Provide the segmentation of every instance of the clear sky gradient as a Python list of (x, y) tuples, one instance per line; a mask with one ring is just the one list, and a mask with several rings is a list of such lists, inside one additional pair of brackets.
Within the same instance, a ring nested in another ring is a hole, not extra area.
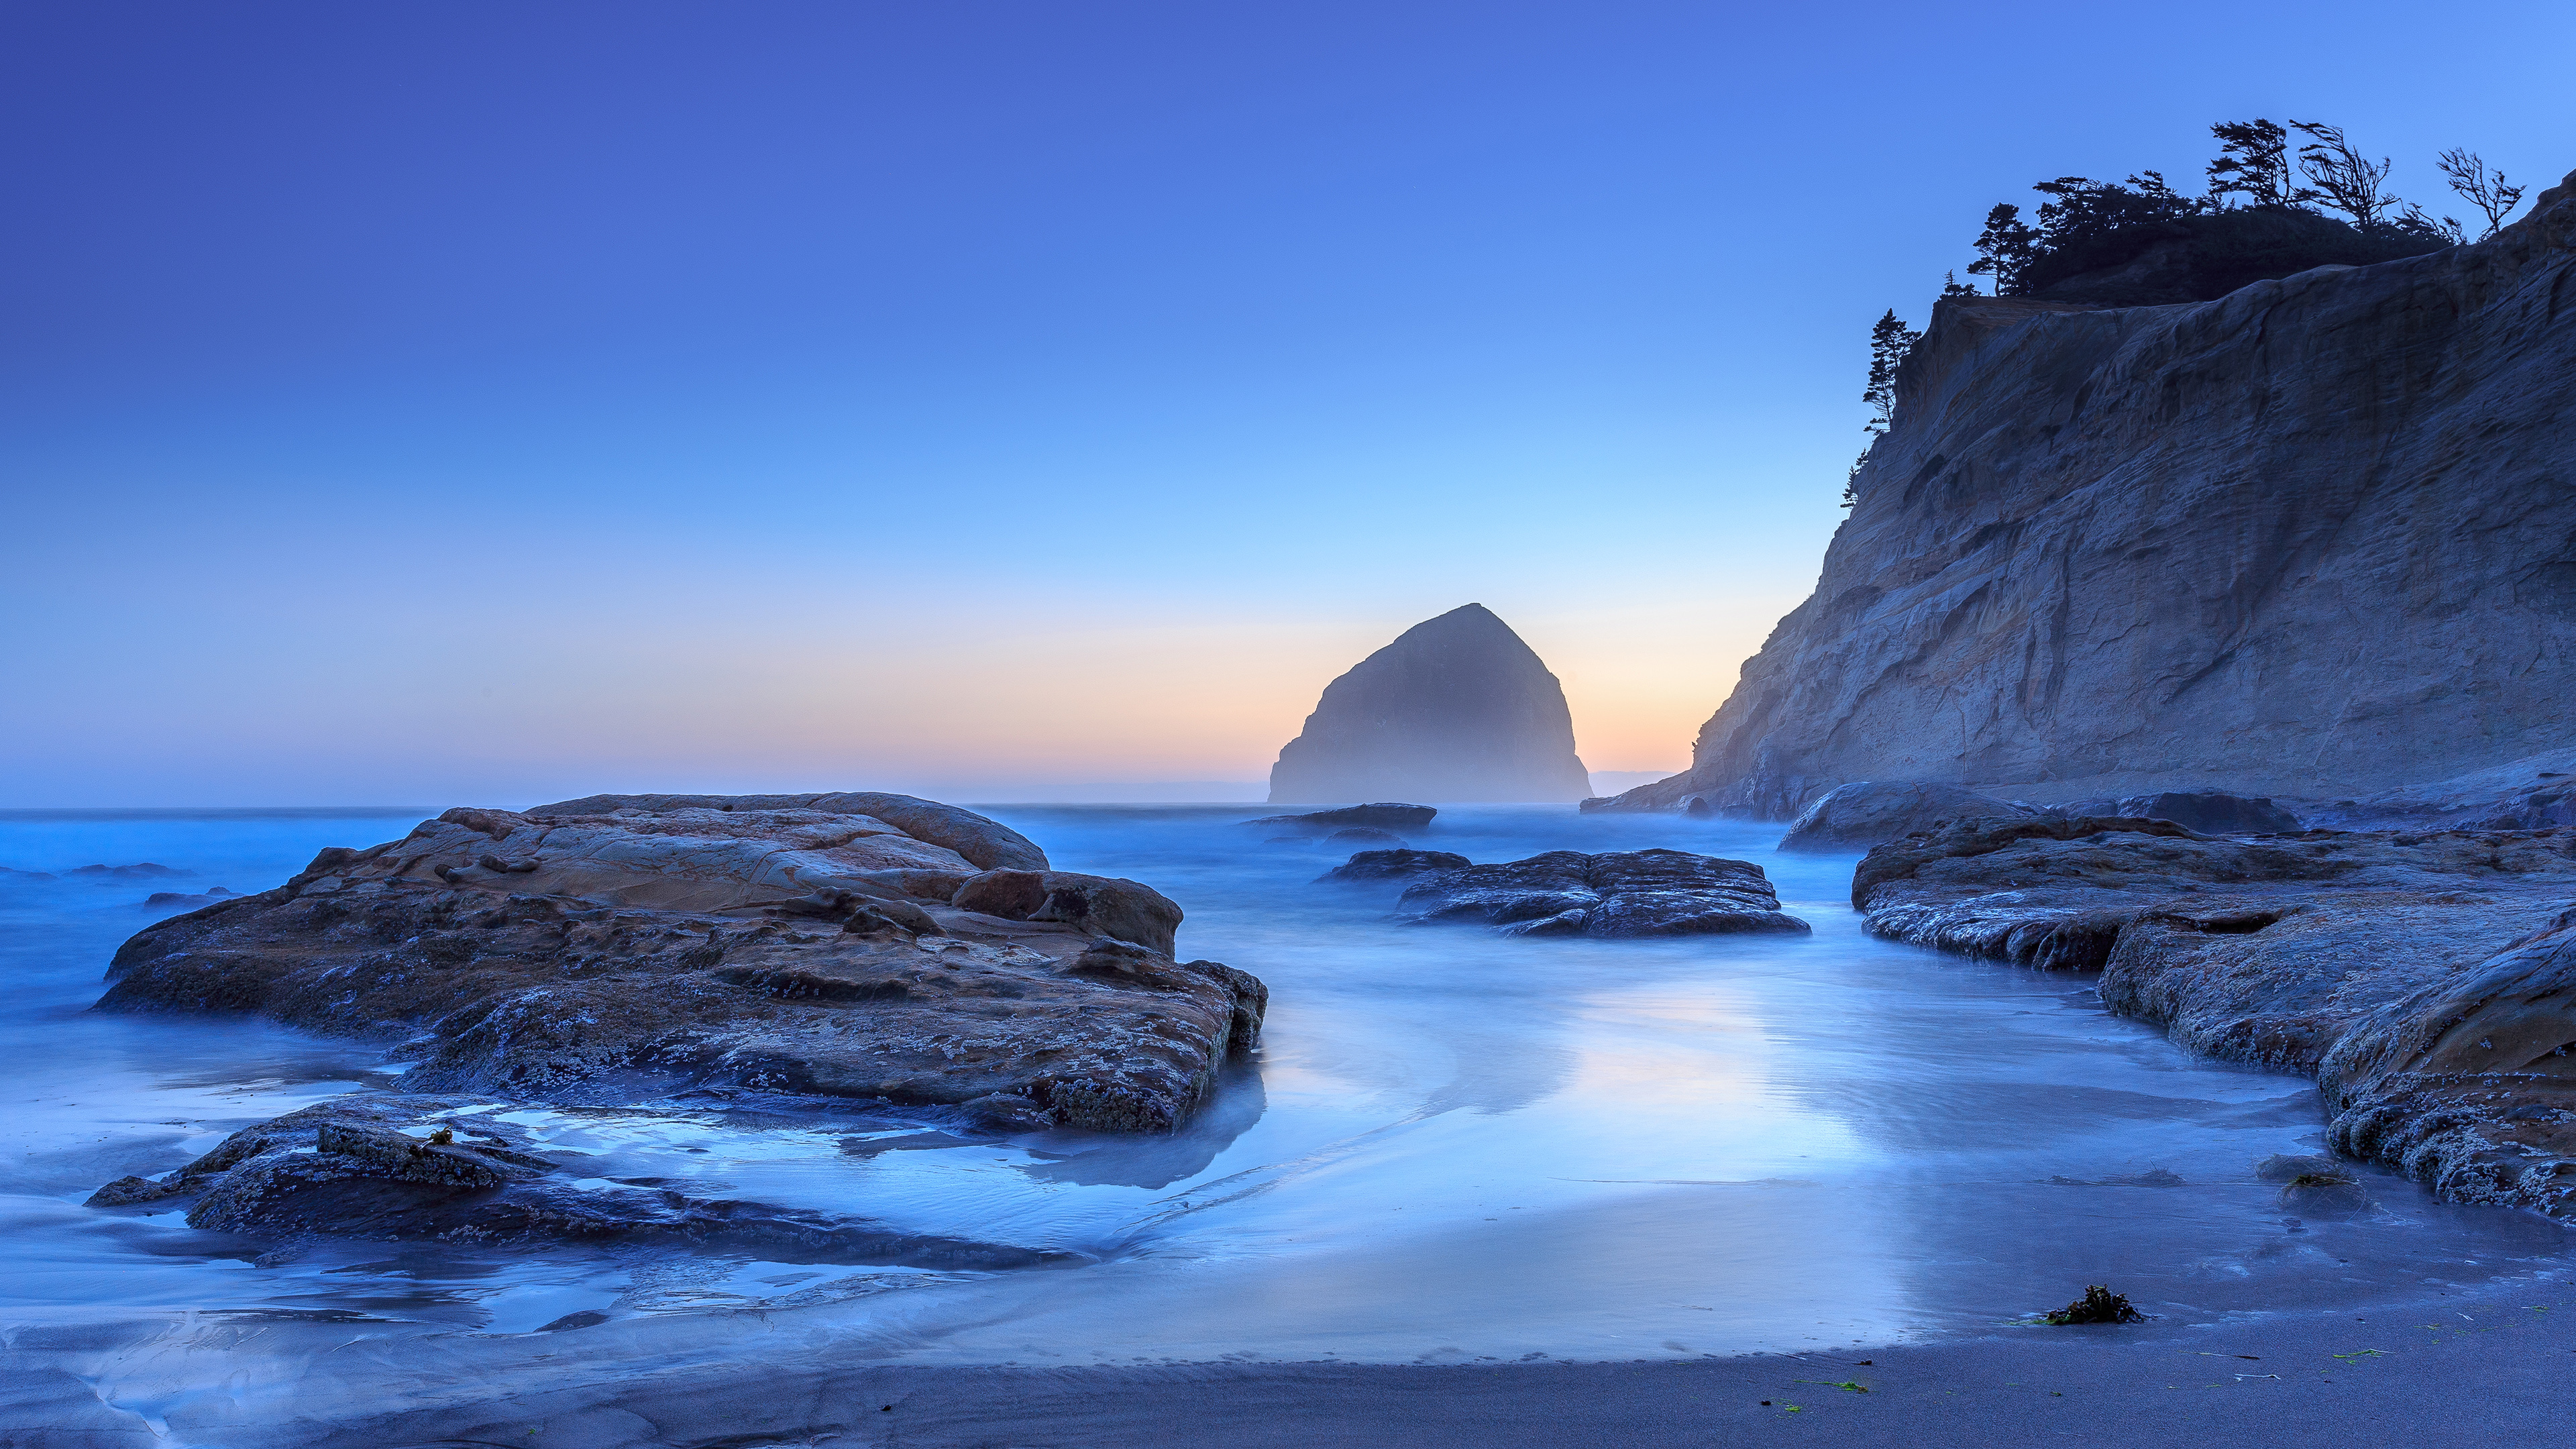
[(2466, 144), (2538, 190), (2576, 164), (2566, 4), (2161, 7), (1416, 3), (145, 4), (64, 0), (0, 8), (8, 227), (0, 231), (0, 486), (7, 506), (0, 805), (525, 801), (602, 789), (891, 787), (989, 800), (1082, 782), (1259, 779), (1327, 680), (1414, 622), (1473, 600), (1497, 610), (1565, 680), (1585, 760), (1599, 770), (1674, 768), (1748, 653), (1811, 585), (1858, 434), (1866, 327), (1888, 305), (1919, 322), (1989, 206), (2048, 176), (2157, 167), (2196, 190), (2214, 119), (2322, 116), (2397, 159), (2400, 192), (2440, 203), (2433, 154)]

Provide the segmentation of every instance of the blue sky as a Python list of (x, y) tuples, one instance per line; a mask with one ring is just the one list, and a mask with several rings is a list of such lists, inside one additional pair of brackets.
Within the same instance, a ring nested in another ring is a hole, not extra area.
[(1810, 587), (1858, 434), (1865, 329), (1890, 304), (1918, 322), (1988, 206), (2047, 176), (2159, 167), (2195, 189), (2213, 119), (2320, 115), (2397, 159), (2400, 192), (2439, 202), (2432, 154), (2467, 144), (2537, 190), (2576, 165), (2563, 67), (2576, 26), (2563, 4), (2416, 8), (1912, 6), (1055, 4), (20, 4), (0, 13), (12, 224), (0, 238), (0, 479), (12, 525), (1, 587), (13, 686), (0, 701), (0, 805), (524, 800), (600, 789), (878, 786), (987, 797), (1072, 781), (1259, 778), (1327, 679), (1420, 618), (1480, 600), (1518, 627), (1566, 681), (1585, 758), (1598, 769), (1671, 768), (1775, 619)]

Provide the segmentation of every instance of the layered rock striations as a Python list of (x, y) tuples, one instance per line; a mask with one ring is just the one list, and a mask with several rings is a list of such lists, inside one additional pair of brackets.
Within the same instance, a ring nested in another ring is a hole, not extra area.
[(1321, 803), (1411, 798), (1451, 802), (1571, 802), (1589, 796), (1588, 774), (1575, 752), (1570, 716), (1558, 679), (1514, 632), (1481, 604), (1469, 604), (1413, 627), (1327, 686), (1299, 736), (1284, 747), (1271, 775), (1270, 803)]
[(1674, 808), (1695, 795), (1718, 807), (1784, 819), (1850, 780), (1938, 782), (2035, 803), (2207, 789), (2331, 801), (2493, 767), (2570, 744), (2563, 702), (2576, 688), (2576, 186), (2562, 185), (2490, 240), (2417, 257), (2262, 281), (2205, 304), (2108, 308), (2021, 298), (1945, 299), (1900, 375), (1895, 427), (1872, 447), (1813, 596), (1783, 620), (1699, 737), (1688, 773), (1620, 796), (1619, 808)]
[[(1505, 935), (1625, 938), (1720, 934), (1807, 933), (1810, 925), (1781, 911), (1777, 893), (1760, 867), (1744, 861), (1660, 848), (1592, 854), (1557, 850), (1515, 862), (1448, 866), (1432, 871), (1405, 889), (1398, 901), (1399, 917), (1416, 924), (1465, 921), (1497, 925)], [(1369, 879), (1368, 866), (1405, 863), (1371, 860), (1394, 852), (1362, 853), (1326, 880)]]
[(416, 1088), (585, 1097), (720, 1084), (825, 1097), (956, 1108), (1003, 1125), (1169, 1131), (1206, 1101), (1222, 1063), (1256, 1042), (1267, 993), (1255, 977), (1216, 963), (1175, 959), (1179, 907), (1137, 882), (1052, 870), (1033, 843), (981, 816), (907, 796), (602, 796), (524, 811), (454, 809), (403, 839), (364, 850), (331, 849), (279, 889), (227, 900), (147, 927), (117, 952), (100, 1010), (249, 1011), (307, 1029), (397, 1039)]
[(2206, 1054), (2318, 1075), (2338, 1150), (2395, 1164), (2452, 1198), (2532, 1207), (2576, 1218), (2576, 831), (2315, 832), (2253, 839), (2214, 839), (2162, 819), (2046, 818), (1964, 821), (1873, 849), (1855, 874), (1853, 900), (1879, 935), (2045, 969), (2101, 970), (2100, 995), (2111, 1008), (2164, 1025), (2177, 1041)]

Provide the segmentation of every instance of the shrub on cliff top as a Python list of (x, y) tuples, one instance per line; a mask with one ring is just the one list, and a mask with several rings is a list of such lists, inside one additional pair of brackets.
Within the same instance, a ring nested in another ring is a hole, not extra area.
[[(2436, 250), (2467, 239), (2455, 218), (2438, 218), (2384, 190), (2391, 163), (2371, 160), (2331, 123), (2258, 120), (2213, 125), (2222, 154), (2208, 165), (2208, 193), (2186, 196), (2151, 169), (2115, 182), (2067, 175), (2033, 185), (2044, 198), (2031, 225), (2014, 204), (1999, 204), (1988, 213), (1969, 272), (1994, 278), (1996, 293), (2115, 305), (2139, 305), (2214, 299), (2251, 282), (2329, 264), (2363, 265)], [(2467, 151), (2445, 153), (2442, 166), (2454, 189), (2486, 215), (2490, 234), (2522, 194)], [(2292, 155), (2291, 132), (2310, 138)]]

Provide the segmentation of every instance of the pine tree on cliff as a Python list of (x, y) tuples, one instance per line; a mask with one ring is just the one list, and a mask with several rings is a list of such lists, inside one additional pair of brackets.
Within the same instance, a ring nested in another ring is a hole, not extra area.
[(1872, 327), (1870, 338), (1870, 363), (1867, 388), (1861, 398), (1873, 408), (1873, 416), (1863, 430), (1873, 436), (1883, 433), (1893, 421), (1895, 378), (1906, 356), (1922, 334), (1899, 319), (1891, 307)]
[[(1891, 308), (1873, 325), (1870, 338), (1870, 362), (1867, 387), (1861, 399), (1872, 407), (1873, 415), (1863, 429), (1873, 440), (1892, 425), (1896, 376), (1908, 353), (1923, 334), (1900, 320)], [(1869, 454), (1866, 446), (1848, 476), (1842, 502), (1847, 508), (1855, 502), (1854, 480)]]
[(2223, 205), (2226, 197), (2242, 196), (2250, 206), (2296, 209), (2321, 198), (2318, 193), (2293, 184), (2287, 132), (2280, 124), (2260, 118), (2251, 121), (2213, 124), (2210, 132), (2221, 144), (2221, 155), (2206, 166), (2210, 201)]
[(1996, 296), (2019, 294), (2024, 270), (2036, 255), (2040, 233), (2021, 221), (2019, 207), (2003, 202), (1990, 210), (1985, 227), (1974, 243), (1979, 258), (1967, 268), (1972, 275), (1993, 275)]

